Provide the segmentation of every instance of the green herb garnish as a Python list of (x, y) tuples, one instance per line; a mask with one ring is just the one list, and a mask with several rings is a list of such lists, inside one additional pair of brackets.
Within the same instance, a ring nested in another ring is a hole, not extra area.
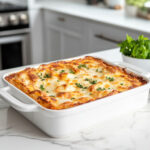
[(45, 90), (44, 86), (42, 85), (40, 85), (40, 88), (42, 91)]
[(87, 64), (81, 64), (77, 67), (80, 69), (83, 68), (90, 69), (85, 65)]
[(42, 73), (38, 74), (37, 74), (39, 78), (43, 81), (45, 79), (42, 77)]
[(85, 81), (89, 81), (91, 79), (85, 78)]
[(125, 85), (122, 83), (120, 83), (120, 85)]
[(113, 77), (106, 77), (106, 80), (107, 78), (110, 82), (114, 81), (114, 78)]
[(70, 73), (75, 74), (75, 73), (76, 72), (71, 69), (69, 69), (69, 71)]
[(71, 98), (71, 100), (74, 100), (76, 98)]
[(97, 80), (93, 80), (89, 82), (92, 84), (96, 84), (97, 82)]
[(84, 86), (79, 83), (75, 83), (77, 87), (82, 88), (84, 88), (82, 87)]
[(56, 97), (54, 95), (50, 95), (50, 97)]
[(87, 89), (87, 87), (85, 87), (79, 83), (75, 83), (78, 88)]
[(65, 70), (61, 70), (60, 73), (60, 74), (65, 72)]
[(48, 74), (47, 73), (43, 76), (41, 72), (40, 75), (37, 76), (43, 81), (47, 78), (48, 78), (52, 77)]
[(127, 35), (126, 38), (126, 40), (119, 44), (120, 48), (120, 53), (121, 51), (124, 55), (136, 58), (143, 59), (150, 59), (150, 40), (146, 37), (145, 37), (142, 35), (139, 36), (137, 40), (133, 39), (131, 36)]
[(103, 88), (100, 87), (95, 90), (99, 91), (103, 91), (107, 89)]
[(102, 73), (102, 70), (99, 71), (99, 69), (96, 69), (96, 72)]
[(44, 76), (44, 78), (50, 78), (51, 76), (50, 75), (46, 73)]
[(96, 84), (97, 82), (97, 80), (94, 80), (86, 78), (85, 81), (87, 81), (91, 84)]

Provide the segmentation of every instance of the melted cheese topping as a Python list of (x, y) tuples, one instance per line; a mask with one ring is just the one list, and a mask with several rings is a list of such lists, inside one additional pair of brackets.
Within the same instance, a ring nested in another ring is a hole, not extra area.
[(11, 83), (27, 94), (43, 106), (50, 109), (63, 109), (71, 107), (99, 99), (108, 96), (116, 94), (142, 85), (146, 83), (143, 79), (132, 74), (127, 73), (125, 70), (117, 66), (113, 66), (106, 63), (103, 60), (88, 56), (87, 57), (80, 59), (69, 61), (63, 61), (42, 65), (37, 68), (28, 68), (24, 70), (14, 74), (7, 76), (6, 79)]

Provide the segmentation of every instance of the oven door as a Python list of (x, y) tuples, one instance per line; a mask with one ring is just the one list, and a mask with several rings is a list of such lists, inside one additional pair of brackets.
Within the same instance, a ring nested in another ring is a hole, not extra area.
[(7, 69), (17, 67), (24, 65), (26, 65), (30, 63), (30, 56), (29, 39), (29, 35), (27, 34), (22, 34), (20, 35), (10, 36), (4, 37), (0, 37), (0, 70), (3, 69)]

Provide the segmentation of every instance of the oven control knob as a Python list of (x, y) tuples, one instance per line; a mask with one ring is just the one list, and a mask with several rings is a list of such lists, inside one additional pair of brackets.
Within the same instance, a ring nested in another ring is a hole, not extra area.
[(28, 16), (27, 14), (23, 13), (22, 12), (19, 16), (20, 22), (22, 24), (28, 24), (29, 23)]
[(19, 18), (16, 16), (18, 15), (12, 14), (9, 16), (9, 23), (12, 25), (19, 25)]

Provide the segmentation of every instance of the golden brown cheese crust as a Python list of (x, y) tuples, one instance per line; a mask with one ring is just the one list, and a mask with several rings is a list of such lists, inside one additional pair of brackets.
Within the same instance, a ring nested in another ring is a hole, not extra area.
[(69, 61), (62, 61), (46, 64), (41, 65), (37, 68), (28, 68), (22, 71), (10, 75), (5, 78), (6, 80), (18, 88), (36, 101), (43, 106), (49, 109), (64, 109), (72, 107), (92, 101), (116, 94), (134, 88), (138, 87), (147, 83), (147, 82), (140, 77), (136, 76), (136, 75), (127, 73), (124, 69), (117, 66), (113, 66), (107, 63), (100, 59), (89, 56), (85, 56), (87, 57)]

